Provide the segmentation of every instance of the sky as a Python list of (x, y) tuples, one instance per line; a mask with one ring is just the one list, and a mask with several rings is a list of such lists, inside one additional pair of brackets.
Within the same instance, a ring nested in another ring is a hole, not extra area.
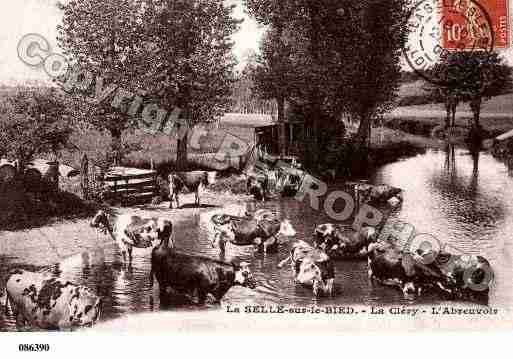
[[(61, 14), (55, 5), (58, 0), (2, 0), (2, 10), (0, 14), (0, 84), (14, 85), (19, 83), (47, 81), (48, 77), (42, 69), (32, 68), (23, 63), (17, 56), (17, 49), (18, 43), (23, 36), (30, 33), (42, 34), (51, 44), (53, 52), (60, 53), (55, 40), (57, 34), (56, 27), (61, 21)], [(239, 0), (226, 0), (237, 5), (234, 14), (236, 18), (244, 19), (239, 31), (233, 38), (235, 43), (234, 52), (241, 63), (249, 51), (258, 49), (259, 42), (264, 30), (253, 20), (246, 15)]]
[[(29, 67), (20, 60), (17, 55), (17, 45), (21, 38), (28, 33), (35, 33), (43, 35), (50, 43), (56, 53), (60, 52), (56, 44), (56, 27), (61, 21), (61, 13), (56, 7), (57, 0), (2, 0), (4, 4), (0, 13), (0, 83), (9, 85), (28, 82), (47, 81), (48, 77), (42, 69)], [(252, 50), (257, 51), (260, 39), (264, 31), (257, 23), (245, 14), (240, 0), (225, 0), (236, 5), (234, 17), (244, 19), (239, 31), (233, 38), (235, 44), (234, 53), (242, 64), (246, 54)], [(505, 56), (510, 64), (513, 65), (513, 51), (510, 49), (505, 52)], [(513, 1), (511, 1), (509, 14), (513, 14)]]

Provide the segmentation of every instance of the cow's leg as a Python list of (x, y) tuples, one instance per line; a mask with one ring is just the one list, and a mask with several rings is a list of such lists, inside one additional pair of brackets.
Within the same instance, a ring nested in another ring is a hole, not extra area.
[(272, 237), (263, 242), (264, 249), (264, 253), (266, 253), (269, 251), (274, 251), (276, 248), (278, 244), (278, 240), (277, 240), (276, 236), (270, 236)]
[(153, 265), (150, 270), (149, 277), (150, 288), (153, 288), (154, 282), (154, 278)]
[(129, 262), (130, 264), (132, 261), (132, 253), (133, 247), (130, 245), (127, 246), (127, 247)]
[(9, 293), (8, 295), (7, 290), (5, 290), (5, 302), (4, 311), (5, 315), (8, 315), (9, 311)]
[(219, 245), (220, 252), (221, 254), (225, 254), (226, 250), (226, 240), (221, 236), (220, 236), (218, 241)]
[(334, 278), (331, 278), (326, 281), (325, 291), (327, 295), (331, 297), (333, 296), (334, 286)]
[(195, 193), (195, 202), (196, 206), (200, 207), (200, 194), (201, 186), (199, 186)]
[(16, 324), (15, 324), (17, 329), (22, 329), (25, 325), (26, 321), (25, 318), (21, 312), (17, 312), (16, 315)]

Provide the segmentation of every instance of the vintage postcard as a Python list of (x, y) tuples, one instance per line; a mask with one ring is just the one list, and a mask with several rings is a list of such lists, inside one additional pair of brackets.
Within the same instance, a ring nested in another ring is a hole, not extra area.
[(59, 0), (7, 0), (0, 17), (0, 332), (10, 336), (18, 352), (53, 352), (45, 340), (31, 343), (7, 332), (72, 332), (80, 334), (237, 332), (241, 333), (350, 332), (513, 330), (513, 59), (509, 0)]

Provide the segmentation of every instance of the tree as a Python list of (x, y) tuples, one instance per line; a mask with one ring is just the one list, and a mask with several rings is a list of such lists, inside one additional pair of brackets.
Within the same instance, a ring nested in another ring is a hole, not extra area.
[(400, 77), (400, 50), (406, 36), (404, 1), (398, 0), (388, 0), (384, 1), (372, 0), (361, 2), (330, 0), (302, 0), (282, 2), (275, 0), (245, 0), (249, 11), (260, 23), (267, 24), (282, 23), (290, 50), (291, 80), (289, 84), (288, 99), (295, 111), (303, 112), (310, 156), (308, 163), (316, 167), (320, 162), (320, 150), (326, 133), (333, 133), (333, 128), (337, 128), (343, 111), (360, 119), (359, 142), (366, 146), (372, 119), (390, 109), (396, 94)]
[[(58, 26), (58, 42), (68, 62), (74, 68), (60, 84), (78, 101), (77, 106), (80, 110), (79, 116), (84, 120), (91, 123), (101, 130), (109, 131), (112, 138), (112, 150), (116, 159), (121, 160), (121, 138), (123, 131), (137, 123), (137, 118), (127, 113), (125, 104), (113, 104), (114, 92), (118, 88), (126, 92), (141, 90), (141, 78), (145, 71), (145, 60), (148, 55), (148, 49), (143, 37), (142, 18), (146, 4), (139, 0), (115, 0), (109, 1), (95, 0), (81, 1), (73, 0), (59, 6), (63, 13), (62, 25)], [(107, 91), (102, 98), (94, 102), (90, 100), (90, 93), (97, 90)], [(66, 88), (73, 75), (81, 76), (79, 85)]]
[(54, 88), (36, 90), (20, 89), (15, 93), (6, 97), (0, 104), (0, 157), (17, 160), (17, 171), (19, 175), (23, 174), (27, 163), (33, 160), (36, 155), (44, 155), (52, 152), (56, 157), (58, 151), (67, 144), (71, 134), (70, 121), (65, 104), (63, 102), (62, 97)]
[(178, 139), (177, 150), (177, 166), (182, 169), (187, 166), (187, 151), (188, 129), (198, 123), (204, 121), (211, 121), (226, 112), (230, 104), (230, 94), (235, 77), (234, 70), (236, 61), (232, 53), (233, 44), (231, 37), (238, 28), (239, 21), (231, 17), (234, 6), (227, 6), (223, 0), (149, 0), (143, 19), (145, 38), (153, 50), (146, 63), (147, 71), (144, 84), (149, 94), (159, 99), (162, 105), (170, 109), (177, 108), (181, 109), (181, 117), (187, 120), (188, 125)]
[(350, 16), (354, 18), (351, 36), (353, 40), (350, 46), (350, 56), (354, 61), (346, 74), (349, 80), (345, 82), (345, 86), (341, 94), (344, 99), (344, 110), (360, 121), (356, 139), (357, 145), (361, 148), (367, 147), (370, 137), (372, 121), (392, 109), (398, 92), (401, 76), (400, 60), (401, 56), (401, 49), (407, 38), (407, 28), (404, 20), (407, 16), (404, 1), (400, 0), (369, 0), (357, 6), (348, 8)]
[(260, 53), (256, 57), (254, 66), (250, 70), (254, 84), (255, 93), (260, 97), (264, 99), (275, 99), (277, 106), (277, 116), (280, 127), (279, 134), (279, 148), (282, 155), (286, 153), (286, 146), (285, 107), (285, 103), (291, 92), (291, 85), (293, 81), (292, 66), (290, 59), (290, 47), (285, 43), (283, 29), (277, 29), (270, 25), (260, 45)]
[(461, 87), (463, 101), (468, 101), (473, 114), (474, 128), (480, 129), (480, 118), (481, 106), (484, 101), (487, 101), (493, 97), (504, 93), (505, 90), (510, 89), (512, 85), (511, 78), (511, 69), (496, 52), (489, 53), (482, 51), (476, 52), (465, 52), (458, 54), (459, 61), (459, 66), (463, 68), (466, 74)]
[(511, 88), (511, 69), (496, 52), (474, 51), (459, 51), (449, 53), (440, 59), (430, 70), (430, 75), (435, 81), (426, 86), (426, 90), (433, 96), (445, 104), (447, 114), (445, 126), (455, 125), (455, 114), (457, 105), (461, 102), (468, 102), (473, 113), (473, 128), (480, 129), (480, 115), (482, 102), (501, 94)]

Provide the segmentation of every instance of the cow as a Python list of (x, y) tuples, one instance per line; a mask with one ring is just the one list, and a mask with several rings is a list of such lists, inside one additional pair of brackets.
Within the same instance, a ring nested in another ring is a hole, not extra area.
[(283, 267), (286, 263), (291, 262), (294, 275), (294, 282), (306, 286), (311, 287), (315, 296), (323, 295), (333, 296), (335, 272), (333, 263), (329, 256), (323, 251), (310, 245), (303, 241), (297, 241), (292, 247), (290, 251), (289, 256), (278, 264), (279, 268)]
[(255, 199), (255, 200), (265, 202), (266, 198), (268, 194), (268, 177), (264, 174), (253, 174), (248, 176), (246, 183), (246, 187), (248, 195), (252, 195)]
[(359, 183), (355, 185), (357, 194), (361, 203), (366, 203), (372, 205), (379, 205), (388, 204), (394, 207), (398, 206), (399, 204), (403, 202), (403, 193), (402, 189), (384, 184), (379, 185), (363, 184)]
[(433, 284), (444, 280), (443, 275), (435, 265), (423, 263), (419, 258), (418, 253), (403, 250), (393, 243), (381, 241), (369, 244), (368, 249), (368, 275), (371, 280), (375, 280), (383, 284), (397, 287), (401, 289), (406, 299), (412, 299), (421, 294), (423, 290), (433, 287)]
[(255, 245), (260, 250), (266, 253), (272, 248), (276, 248), (278, 244), (278, 236), (282, 235), (289, 237), (293, 237), (296, 233), (288, 219), (280, 221), (275, 216), (267, 211), (258, 211), (251, 217), (241, 217), (224, 214), (216, 214), (212, 216), (210, 221), (213, 226), (214, 233), (212, 243), (213, 248), (217, 245), (222, 253), (225, 253), (226, 242), (229, 242), (235, 245), (240, 246)]
[(30, 272), (25, 270), (14, 270), (9, 273), (6, 285), (7, 299), (6, 312), (10, 306), (16, 318), (16, 324), (19, 329), (27, 324), (32, 327), (49, 330), (61, 330), (93, 325), (100, 319), (102, 303), (101, 299), (88, 288), (84, 286), (80, 286), (58, 278), (49, 277), (47, 274)]
[(324, 250), (332, 259), (349, 259), (366, 258), (368, 245), (377, 239), (377, 230), (373, 227), (365, 226), (357, 231), (350, 228), (345, 228), (341, 225), (330, 223), (326, 223), (317, 226), (314, 230), (313, 241), (314, 239), (314, 247)]
[(154, 285), (154, 279), (158, 281), (161, 298), (173, 292), (185, 295), (190, 302), (201, 305), (207, 303), (218, 304), (221, 299), (232, 286), (239, 285), (253, 289), (257, 286), (250, 271), (248, 263), (235, 261), (230, 263), (201, 256), (188, 254), (176, 251), (172, 240), (168, 237), (164, 237), (158, 246), (152, 250), (151, 259), (150, 286)]
[(109, 234), (114, 241), (118, 244), (125, 262), (128, 254), (128, 261), (132, 262), (132, 252), (133, 248), (147, 248), (156, 246), (160, 238), (171, 234), (172, 230), (172, 225), (170, 221), (162, 218), (144, 218), (131, 214), (123, 214), (116, 217), (111, 216), (101, 209), (94, 217), (90, 223), (91, 227), (100, 229)]
[(433, 285), (451, 298), (463, 300), (472, 300), (487, 304), (490, 286), (493, 280), (493, 272), (487, 259), (481, 256), (476, 255), (456, 254), (450, 253), (444, 250), (437, 253), (432, 251), (419, 248), (415, 253), (415, 257), (418, 263), (422, 263), (437, 271), (437, 277), (433, 279)]
[(176, 208), (179, 208), (179, 200), (178, 195), (185, 187), (190, 191), (195, 193), (195, 205), (199, 207), (200, 205), (200, 194), (206, 186), (215, 182), (214, 173), (210, 173), (205, 171), (192, 171), (188, 172), (177, 172), (171, 173), (168, 177), (169, 185), (170, 207), (172, 210), (174, 201), (176, 204)]

